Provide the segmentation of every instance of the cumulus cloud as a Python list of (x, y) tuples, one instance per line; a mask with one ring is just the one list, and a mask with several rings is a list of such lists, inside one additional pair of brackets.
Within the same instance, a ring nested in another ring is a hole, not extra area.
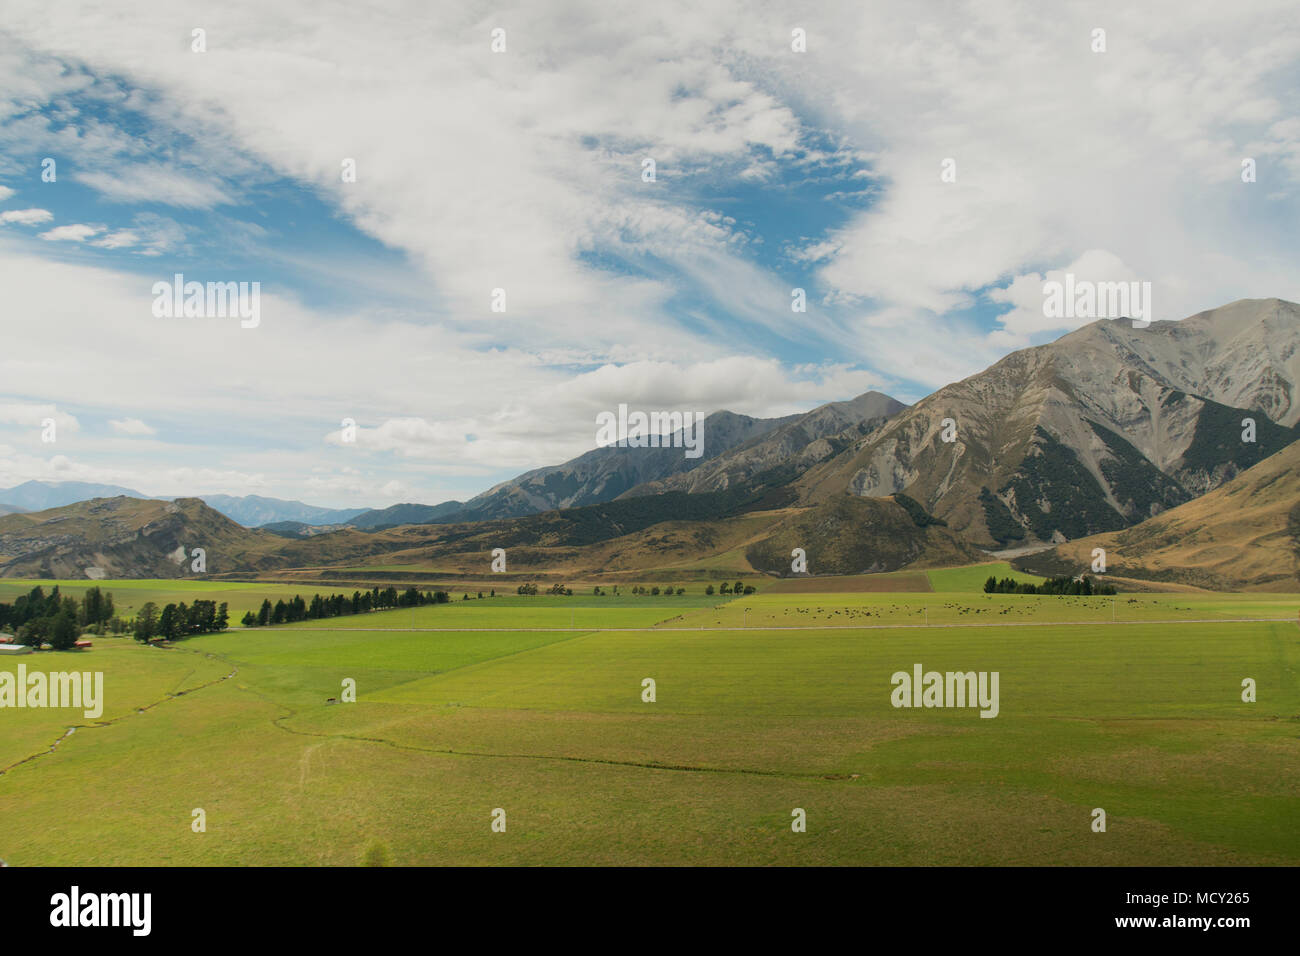
[[(1036, 333), (1067, 331), (1091, 323), (1096, 317), (1060, 316), (1047, 315), (1044, 306), (1044, 284), (1050, 282), (1065, 283), (1067, 275), (1072, 275), (1075, 282), (1139, 282), (1143, 279), (1116, 256), (1104, 250), (1087, 250), (1080, 257), (1061, 269), (1048, 270), (1045, 274), (1031, 273), (1017, 276), (1003, 288), (992, 291), (989, 296), (995, 301), (1012, 305), (1012, 309), (999, 317), (999, 328), (991, 335), (992, 341), (1011, 347), (1024, 347)], [(1152, 298), (1157, 298), (1154, 288)]]
[(70, 225), (59, 226), (39, 234), (39, 238), (48, 241), (65, 241), (82, 242), (102, 232), (102, 227), (85, 224), (68, 224)]
[[(1300, 131), (1286, 103), (1295, 99), (1300, 34), (1277, 27), (1300, 23), (1296, 7), (1265, 0), (1230, 11), (1212, 6), (1115, 6), (1100, 17), (1091, 4), (1067, 3), (1050, 10), (1027, 3), (957, 3), (917, 33), (912, 10), (863, 6), (857, 16), (827, 9), (819, 17), (837, 27), (837, 40), (818, 51), (828, 91), (873, 90), (869, 97), (834, 96), (846, 129), (877, 144), (877, 170), (886, 180), (879, 200), (833, 236), (837, 249), (820, 274), (829, 285), (872, 302), (946, 315), (977, 305), (981, 288), (1003, 288), (1011, 278), (1059, 268), (1096, 249), (1162, 288), (1155, 318), (1176, 318), (1246, 295), (1300, 295), (1300, 279), (1273, 286), (1282, 260), (1295, 257), (1294, 241), (1282, 238), (1282, 209), (1270, 210), (1240, 178), (1242, 157), (1256, 156), (1294, 218), (1300, 169), (1295, 160)], [(1022, 310), (1009, 318), (1002, 346), (1021, 341), (1034, 324)], [(1107, 52), (1093, 53), (1090, 32), (1103, 20), (1108, 34)], [(954, 160), (956, 181), (942, 181), (941, 163)], [(1013, 302), (1024, 296), (1020, 287), (997, 300)], [(857, 56), (866, 47), (881, 55)]]
[(54, 216), (50, 211), (37, 208), (31, 208), (22, 210), (11, 210), (0, 212), (0, 224), (38, 225), (51, 220)]

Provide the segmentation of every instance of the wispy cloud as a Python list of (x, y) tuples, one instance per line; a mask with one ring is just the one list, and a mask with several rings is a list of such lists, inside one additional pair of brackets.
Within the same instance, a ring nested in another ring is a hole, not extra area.
[(152, 436), (157, 434), (157, 430), (136, 418), (126, 418), (119, 420), (109, 420), (109, 426), (118, 434), (130, 436)]
[(75, 176), (76, 180), (90, 187), (112, 202), (125, 203), (157, 203), (191, 209), (209, 209), (217, 205), (233, 201), (226, 192), (214, 183), (179, 170), (154, 163), (134, 166), (122, 165), (111, 171), (80, 171)]

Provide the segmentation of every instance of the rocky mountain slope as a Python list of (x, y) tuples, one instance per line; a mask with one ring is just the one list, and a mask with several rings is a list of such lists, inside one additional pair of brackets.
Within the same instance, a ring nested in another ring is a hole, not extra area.
[(457, 521), (488, 520), (534, 514), (555, 509), (570, 508), (613, 500), (633, 487), (689, 471), (735, 447), (778, 428), (794, 418), (759, 419), (719, 410), (704, 419), (702, 455), (697, 458), (687, 458), (682, 447), (636, 448), (612, 446), (597, 448), (563, 464), (535, 469), (498, 485), (471, 499), (454, 515)]
[[(1176, 322), (1159, 322), (1138, 330), (1125, 320), (1095, 322), (1046, 345), (1015, 352), (981, 373), (937, 391), (844, 450), (811, 468), (794, 483), (802, 503), (818, 503), (841, 493), (878, 497), (904, 491), (969, 539), (986, 547), (1057, 541), (1126, 527), (1203, 494), (1300, 437), (1295, 425), (1300, 418), (1300, 308), (1291, 302), (1247, 299)], [(1245, 418), (1255, 421), (1255, 442), (1243, 441)]]
[(1183, 583), (1219, 590), (1259, 589), (1285, 591), (1300, 591), (1300, 442), (1296, 442), (1203, 496), (1123, 531), (1092, 536), (1063, 544), (1050, 551), (1014, 559), (1015, 566), (1045, 574), (1080, 573), (1091, 567), (1094, 547), (1106, 550), (1107, 573), (1117, 576)]
[(693, 493), (722, 490), (777, 468), (786, 468), (792, 480), (815, 464), (843, 450), (855, 441), (870, 433), (907, 407), (888, 395), (870, 391), (851, 400), (826, 404), (728, 450), (695, 468), (658, 481), (648, 482), (624, 492), (623, 498), (678, 490)]

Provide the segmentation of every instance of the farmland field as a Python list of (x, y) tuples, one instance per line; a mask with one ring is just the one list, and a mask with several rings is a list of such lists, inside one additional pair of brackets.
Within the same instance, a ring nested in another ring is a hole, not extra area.
[[(164, 648), (99, 637), (90, 651), (0, 660), (0, 669), (103, 670), (107, 705), (97, 722), (67, 710), (0, 710), (0, 858), (12, 864), (354, 865), (379, 852), (396, 864), (1300, 864), (1300, 595), (1122, 594), (1115, 599), (981, 594), (983, 570), (937, 577), (935, 592), (759, 593), (747, 596), (599, 597), (507, 596), (191, 638)], [(997, 671), (1000, 676), (998, 715), (985, 720), (972, 708), (894, 708), (890, 675), (918, 664), (939, 671)], [(284, 595), (273, 585), (240, 585), (240, 600)], [(1258, 702), (1242, 702), (1242, 679), (1257, 682)], [(1091, 830), (1093, 808), (1107, 812), (1106, 833)], [(806, 810), (807, 832), (790, 828), (794, 808)], [(340, 701), (345, 679), (355, 681), (356, 703)], [(207, 832), (191, 830), (192, 811), (203, 809)], [(491, 828), (495, 808), (506, 811), (505, 833)], [(118, 596), (138, 582), (100, 582)], [(655, 681), (655, 701), (642, 700), (645, 678)]]

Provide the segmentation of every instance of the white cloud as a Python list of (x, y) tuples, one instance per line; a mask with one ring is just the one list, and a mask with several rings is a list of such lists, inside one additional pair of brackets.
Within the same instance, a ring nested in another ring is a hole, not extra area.
[(67, 241), (82, 242), (102, 232), (102, 228), (85, 224), (69, 224), (51, 229), (39, 234), (39, 238), (48, 241)]
[[(596, 416), (621, 404), (646, 410), (679, 410), (709, 414), (721, 408), (756, 417), (777, 417), (881, 386), (874, 374), (844, 366), (821, 366), (787, 369), (774, 359), (736, 356), (705, 362), (685, 364), (646, 360), (620, 365), (610, 364), (554, 383), (531, 395), (516, 391), (509, 402), (470, 417), (436, 419), (414, 416), (386, 419), (376, 424), (358, 423), (355, 447), (365, 451), (391, 452), (403, 457), (434, 461), (443, 474), (454, 468), (467, 474), (484, 474), (487, 468), (505, 465), (520, 469), (564, 461), (595, 448)], [(341, 428), (326, 435), (327, 443), (346, 450)]]
[[(1089, 248), (1104, 248), (1162, 286), (1163, 315), (1172, 318), (1246, 294), (1292, 294), (1295, 287), (1269, 289), (1296, 251), (1280, 230), (1242, 212), (1239, 158), (1256, 156), (1277, 202), (1293, 204), (1300, 167), (1300, 124), (1286, 110), (1287, 67), (1300, 54), (1295, 7), (1281, 0), (1261, 0), (1231, 9), (1157, 2), (1108, 13), (1109, 52), (1091, 53), (1092, 6), (1076, 1), (1050, 13), (1022, 0), (964, 2), (923, 18), (889, 4), (844, 1), (807, 13), (809, 53), (792, 56), (784, 8), (774, 3), (628, 8), (614, 24), (583, 17), (584, 4), (505, 4), (488, 20), (447, 6), (434, 57), (421, 30), (395, 36), (386, 21), (314, 17), (312, 31), (289, 40), (257, 3), (235, 3), (210, 29), (222, 38), (203, 58), (170, 41), (172, 25), (128, 4), (100, 17), (17, 3), (10, 29), (36, 47), (165, 90), (152, 114), (198, 125), (205, 150), (244, 149), (279, 172), (315, 185), (372, 234), (425, 263), (449, 312), (469, 322), (484, 317), (490, 289), (507, 289), (511, 333), (529, 349), (577, 335), (641, 342), (667, 320), (668, 277), (645, 281), (591, 269), (579, 257), (615, 235), (622, 251), (688, 264), (708, 255), (726, 260), (723, 273), (739, 277), (750, 265), (727, 231), (684, 213), (692, 180), (701, 173), (742, 179), (768, 175), (772, 156), (790, 156), (810, 120), (846, 135), (873, 156), (881, 200), (835, 235), (810, 241), (798, 258), (823, 262), (821, 300), (949, 313), (973, 305), (972, 290), (1068, 263)], [(111, 197), (208, 208), (228, 198), (215, 168), (190, 170), (140, 158), (77, 175)], [(484, 37), (495, 23), (509, 24), (510, 52), (493, 56)], [(641, 183), (640, 160), (648, 155), (658, 162), (658, 183)], [(939, 182), (940, 159), (957, 159), (957, 183)], [(342, 158), (357, 160), (358, 182), (340, 183)], [(1233, 270), (1206, 267), (1230, 248)], [(71, 81), (49, 72), (40, 81), (51, 86)]]
[[(999, 318), (1001, 328), (993, 334), (992, 341), (1007, 347), (1018, 348), (1029, 344), (1031, 336), (1039, 333), (1068, 331), (1091, 323), (1095, 317), (1052, 317), (1045, 314), (1043, 285), (1047, 282), (1065, 282), (1067, 274), (1073, 275), (1075, 282), (1139, 282), (1144, 280), (1117, 257), (1104, 250), (1087, 250), (1077, 259), (1061, 269), (1049, 270), (1046, 274), (1030, 273), (1015, 277), (1005, 288), (993, 291), (990, 296), (996, 302), (1010, 304), (1013, 308)], [(1152, 289), (1152, 299), (1157, 299), (1157, 291)]]
[(111, 249), (129, 248), (139, 244), (139, 237), (133, 230), (125, 229), (115, 231), (93, 241), (91, 245), (102, 248)]
[(133, 436), (154, 436), (157, 432), (154, 428), (137, 418), (127, 418), (119, 420), (110, 420), (109, 423), (114, 432), (124, 435)]
[(0, 201), (5, 201), (15, 195), (15, 191), (7, 186), (0, 185)]
[[(732, 17), (698, 10), (666, 20), (653, 9), (631, 8), (620, 26), (574, 28), (573, 11), (516, 3), (494, 11), (516, 39), (505, 56), (489, 53), (487, 24), (448, 4), (433, 57), (418, 30), (395, 34), (377, 21), (315, 16), (313, 30), (287, 43), (279, 19), (254, 3), (238, 4), (208, 23), (209, 35), (222, 37), (202, 58), (171, 42), (173, 28), (141, 7), (124, 6), (110, 16), (69, 17), (30, 6), (15, 11), (8, 27), (37, 49), (166, 92), (154, 114), (200, 129), (203, 149), (236, 145), (277, 172), (309, 183), (382, 242), (406, 250), (432, 274), (448, 313), (467, 323), (487, 319), (490, 290), (507, 289), (512, 337), (527, 348), (594, 332), (587, 316), (603, 315), (594, 334), (606, 342), (653, 342), (661, 330), (650, 323), (671, 290), (661, 283), (594, 269), (580, 258), (618, 222), (633, 227), (620, 241), (630, 248), (668, 247), (681, 258), (715, 247), (726, 232), (704, 217), (662, 211), (664, 202), (679, 203), (693, 176), (729, 165), (737, 175), (769, 156), (789, 156), (802, 131), (797, 116), (738, 65), (718, 62), (718, 38), (732, 30)], [(224, 200), (223, 187), (152, 158), (145, 163), (118, 158), (110, 168), (75, 174), (111, 198), (208, 207)], [(640, 161), (649, 154), (658, 162), (659, 183), (642, 183)], [(340, 183), (342, 159), (357, 160), (358, 182)]]
[[(981, 3), (956, 3), (918, 29), (914, 10), (879, 6), (821, 11), (822, 30), (834, 23), (836, 41), (818, 46), (818, 73), (832, 114), (861, 141), (877, 144), (877, 172), (886, 178), (880, 200), (831, 238), (839, 249), (820, 275), (831, 286), (871, 301), (943, 314), (973, 306), (972, 291), (1074, 261), (1090, 249), (1103, 249), (1161, 290), (1155, 318), (1177, 318), (1239, 297), (1300, 294), (1300, 278), (1278, 280), (1297, 253), (1292, 229), (1300, 170), (1300, 128), (1287, 105), (1297, 97), (1295, 64), (1300, 58), (1300, 15), (1294, 5), (1268, 0), (1237, 6), (1142, 4), (1110, 8), (1103, 18), (1088, 4)], [(1265, 210), (1238, 174), (1242, 157), (1255, 156), (1292, 213)], [(1090, 30), (1104, 19), (1109, 51), (1091, 53)], [(948, 156), (956, 160), (957, 182), (941, 182), (940, 163)], [(1029, 322), (1022, 312), (1009, 320), (1011, 328)]]
[(0, 212), (0, 224), (16, 223), (22, 225), (37, 225), (49, 221), (53, 218), (53, 214), (47, 210), (35, 208), (20, 210), (13, 210)]
[[(594, 414), (624, 401), (649, 407), (686, 407), (709, 413), (721, 407), (758, 416), (785, 414), (877, 386), (875, 376), (844, 364), (791, 369), (774, 359), (727, 355), (735, 343), (692, 338), (667, 340), (654, 359), (634, 348), (618, 360), (576, 347), (536, 353), (512, 349), (479, 350), (472, 335), (421, 317), (382, 317), (319, 313), (264, 288), (259, 328), (241, 329), (237, 320), (156, 319), (151, 312), (153, 277), (42, 259), (0, 245), (0, 281), (13, 314), (41, 313), (43, 329), (57, 330), (58, 348), (0, 351), (0, 380), (16, 394), (57, 394), (62, 402), (111, 414), (110, 421), (145, 420), (165, 409), (169, 442), (141, 442), (140, 461), (117, 466), (120, 447), (83, 438), (77, 452), (85, 467), (122, 471), (114, 481), (154, 494), (186, 492), (188, 486), (163, 483), (183, 462), (216, 457), (253, 487), (277, 488), (283, 497), (304, 496), (303, 475), (316, 468), (321, 481), (351, 466), (364, 472), (352, 482), (377, 497), (398, 459), (428, 478), (423, 493), (428, 498), (468, 497), (511, 472), (564, 460), (594, 447)], [(356, 446), (321, 440), (349, 416), (362, 425)], [(596, 358), (605, 364), (574, 373), (573, 363), (590, 364)], [(113, 339), (112, 362), (105, 362), (104, 336)]]
[(146, 164), (130, 166), (121, 166), (109, 172), (91, 171), (78, 172), (74, 179), (94, 189), (110, 201), (124, 203), (143, 202), (160, 203), (189, 209), (208, 209), (220, 204), (230, 202), (230, 198), (218, 185), (160, 164)]
[(47, 419), (54, 419), (57, 431), (75, 432), (80, 428), (76, 416), (60, 411), (55, 404), (10, 402), (12, 403), (0, 403), (0, 424), (33, 428), (42, 428)]

